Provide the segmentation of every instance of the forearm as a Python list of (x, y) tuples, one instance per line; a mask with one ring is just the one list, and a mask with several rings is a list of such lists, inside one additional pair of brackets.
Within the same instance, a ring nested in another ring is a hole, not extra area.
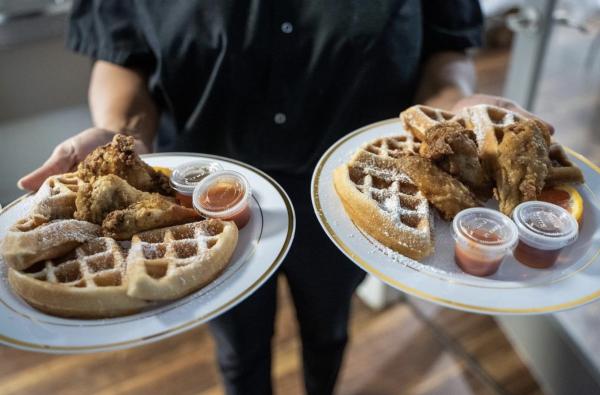
[(474, 66), (469, 56), (459, 52), (443, 52), (432, 55), (426, 62), (416, 97), (416, 103), (423, 103), (435, 107), (450, 109), (456, 101), (473, 94), (475, 89), (476, 77)]
[(141, 72), (98, 60), (94, 65), (92, 72), (89, 90), (89, 104), (94, 126), (108, 131), (124, 133), (133, 136), (141, 142), (145, 151), (150, 151), (152, 147), (152, 142), (156, 133), (158, 124), (158, 110), (148, 90), (145, 75)]

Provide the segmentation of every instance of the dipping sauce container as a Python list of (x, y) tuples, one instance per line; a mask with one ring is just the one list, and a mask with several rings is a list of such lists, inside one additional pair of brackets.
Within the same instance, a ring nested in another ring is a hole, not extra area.
[(477, 207), (464, 210), (458, 213), (454, 219), (452, 227), (455, 241), (455, 261), (460, 268), (467, 273), (477, 276), (488, 276), (497, 272), (506, 254), (511, 251), (518, 239), (517, 228), (510, 218), (499, 212), (491, 209)]
[(198, 161), (189, 162), (182, 164), (174, 169), (170, 177), (170, 185), (176, 192), (176, 197), (180, 204), (193, 209), (192, 197), (195, 186), (203, 179), (207, 176), (215, 172), (223, 169), (219, 163), (208, 160), (196, 160)]
[(249, 200), (251, 196), (251, 189), (245, 177), (238, 172), (228, 171), (218, 171), (208, 176), (196, 185), (193, 194), (193, 204), (195, 209), (202, 215), (209, 218), (213, 218), (230, 221), (234, 221), (239, 229), (243, 228), (248, 222), (251, 215), (251, 211), (249, 207)]
[(562, 249), (576, 240), (578, 236), (578, 223), (568, 211), (557, 205), (540, 201), (529, 201), (520, 204), (513, 211), (513, 219), (518, 229), (519, 237), (519, 242), (513, 254), (518, 261), (530, 267), (537, 268), (548, 268), (555, 263)]

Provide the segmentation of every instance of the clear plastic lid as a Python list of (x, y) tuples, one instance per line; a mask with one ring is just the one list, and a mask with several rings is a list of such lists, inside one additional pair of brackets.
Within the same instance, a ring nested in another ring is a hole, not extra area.
[(206, 177), (215, 172), (223, 169), (219, 163), (209, 160), (195, 160), (197, 161), (187, 162), (175, 168), (170, 177), (170, 186), (177, 191), (187, 195), (192, 195), (196, 185)]
[(512, 248), (516, 243), (518, 239), (518, 233), (515, 225), (506, 215), (491, 209), (477, 207), (463, 210), (456, 215), (453, 221), (453, 237), (459, 243), (475, 248), (485, 253), (503, 253)]
[(565, 209), (557, 205), (551, 203), (539, 201), (530, 201), (519, 204), (514, 210), (513, 219), (518, 229), (520, 239), (527, 244), (533, 247), (544, 250), (556, 250), (564, 247), (574, 242), (578, 236), (578, 224), (574, 217)]
[[(248, 182), (244, 176), (238, 172), (227, 170), (221, 170), (209, 175), (197, 184), (193, 193), (193, 202), (194, 208), (204, 216), (215, 218), (225, 218), (234, 215), (244, 207), (251, 195), (251, 190)], [(215, 198), (222, 199), (220, 206), (214, 202)]]

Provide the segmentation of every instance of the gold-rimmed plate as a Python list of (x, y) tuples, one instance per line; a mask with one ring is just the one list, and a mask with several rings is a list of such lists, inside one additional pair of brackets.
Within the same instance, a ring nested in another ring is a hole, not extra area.
[[(260, 170), (238, 161), (210, 155), (186, 153), (146, 154), (142, 158), (150, 165), (172, 168), (191, 160), (206, 158), (219, 162), (224, 169), (238, 171), (247, 178), (252, 188), (252, 199), (250, 205), (252, 214), (250, 222), (240, 231), (238, 243), (230, 264), (214, 282), (196, 292), (176, 301), (155, 306), (137, 314), (113, 319), (90, 320), (65, 319), (45, 314), (34, 309), (12, 292), (8, 283), (6, 266), (0, 261), (0, 343), (27, 350), (60, 353), (78, 353), (127, 348), (147, 343), (177, 334), (209, 321), (222, 314), (252, 294), (276, 271), (289, 250), (295, 232), (295, 218), (293, 208), (289, 198), (279, 184)], [(32, 202), (31, 195), (27, 195), (10, 204), (0, 212), (0, 240), (11, 225), (28, 212)]]
[[(575, 307), (599, 298), (600, 292), (600, 169), (581, 155), (568, 149), (569, 156), (584, 172), (587, 183), (576, 187), (584, 200), (584, 217), (577, 242), (564, 250), (556, 264), (548, 269), (532, 269), (521, 264), (511, 256), (507, 257), (498, 272), (490, 277), (482, 278), (464, 273), (454, 262), (454, 246), (449, 223), (435, 216), (435, 253), (421, 262), (415, 261), (389, 250), (356, 227), (346, 214), (333, 186), (333, 169), (348, 161), (357, 148), (365, 143), (379, 137), (405, 134), (399, 119), (391, 119), (366, 126), (349, 134), (335, 143), (321, 158), (315, 169), (311, 185), (314, 210), (326, 234), (339, 249), (361, 268), (394, 288), (432, 302), (458, 309), (487, 314), (535, 314), (555, 312)], [(494, 207), (494, 202), (489, 202), (489, 207)]]

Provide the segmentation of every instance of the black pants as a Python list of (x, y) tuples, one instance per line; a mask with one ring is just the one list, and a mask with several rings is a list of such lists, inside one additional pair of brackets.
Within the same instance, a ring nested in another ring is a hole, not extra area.
[[(304, 377), (307, 394), (311, 395), (332, 393), (341, 364), (348, 337), (347, 328), (352, 293), (366, 274), (347, 259), (331, 242), (321, 228), (312, 209), (310, 197), (310, 178), (274, 174), (274, 178), (280, 183), (289, 195), (295, 208), (297, 223), (295, 238), (290, 251), (278, 273), (286, 276), (294, 303), (301, 334)], [(217, 355), (227, 394), (271, 394), (271, 342), (274, 332), (274, 319), (276, 310), (277, 276), (273, 277), (251, 296), (227, 313), (211, 322), (210, 327), (217, 344)]]

